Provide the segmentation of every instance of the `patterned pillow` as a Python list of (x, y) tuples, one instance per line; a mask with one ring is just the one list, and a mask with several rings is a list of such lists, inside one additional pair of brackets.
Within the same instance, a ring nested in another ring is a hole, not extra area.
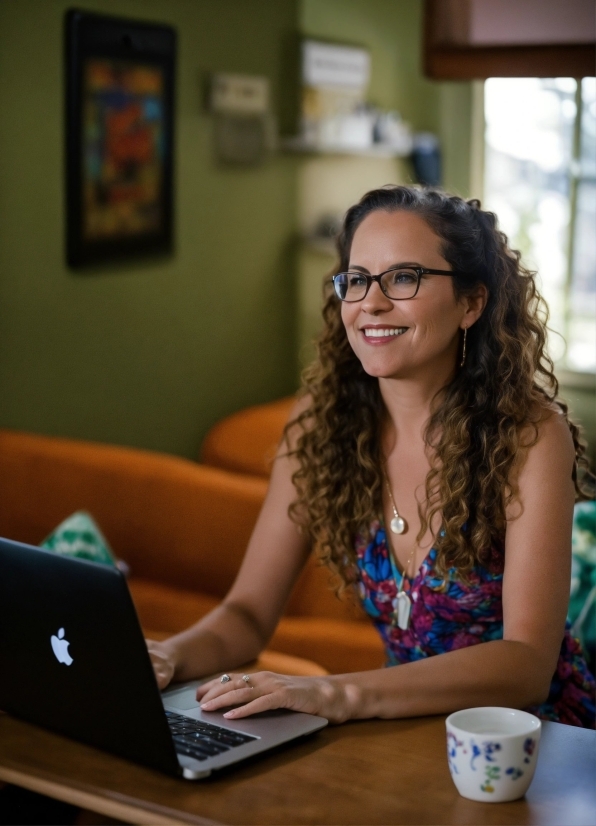
[(572, 633), (580, 639), (585, 649), (593, 655), (596, 642), (596, 501), (586, 501), (575, 505), (572, 539), (572, 573), (569, 612), (569, 618), (572, 623)]
[(74, 557), (119, 568), (125, 574), (129, 574), (129, 567), (122, 561), (117, 559), (97, 524), (89, 514), (83, 511), (79, 511), (66, 518), (39, 546), (61, 555)]

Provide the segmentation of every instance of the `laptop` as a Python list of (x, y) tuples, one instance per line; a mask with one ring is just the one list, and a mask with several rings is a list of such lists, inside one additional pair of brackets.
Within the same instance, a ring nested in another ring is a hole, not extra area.
[(9, 714), (171, 775), (195, 780), (296, 738), (315, 732), (329, 723), (322, 717), (278, 709), (235, 721), (226, 720), (221, 712), (202, 712), (194, 696), (199, 680), (159, 691), (136, 612), (123, 574), (113, 567), (64, 556), (6, 539), (0, 539), (0, 658), (3, 674), (0, 684), (0, 708)]

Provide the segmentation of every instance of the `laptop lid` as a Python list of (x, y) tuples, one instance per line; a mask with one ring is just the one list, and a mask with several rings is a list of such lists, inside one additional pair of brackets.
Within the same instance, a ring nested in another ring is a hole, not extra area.
[(152, 667), (134, 607), (123, 575), (116, 569), (83, 560), (61, 557), (52, 552), (0, 538), (0, 658), (3, 674), (0, 683), (0, 709), (23, 719), (170, 774), (178, 774), (180, 768)]

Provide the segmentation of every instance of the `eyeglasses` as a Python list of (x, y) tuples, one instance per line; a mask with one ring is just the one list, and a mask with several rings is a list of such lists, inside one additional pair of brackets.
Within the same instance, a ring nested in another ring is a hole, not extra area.
[(378, 283), (385, 296), (392, 300), (406, 300), (414, 298), (417, 294), (420, 286), (421, 277), (426, 274), (449, 276), (461, 275), (456, 271), (450, 271), (431, 269), (415, 266), (405, 266), (390, 269), (378, 275), (370, 275), (355, 271), (341, 272), (332, 277), (335, 292), (338, 298), (346, 302), (357, 302), (364, 299), (374, 281)]

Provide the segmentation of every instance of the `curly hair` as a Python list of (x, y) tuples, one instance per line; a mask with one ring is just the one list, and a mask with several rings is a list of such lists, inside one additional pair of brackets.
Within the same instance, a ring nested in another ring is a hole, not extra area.
[[(507, 505), (519, 494), (512, 470), (520, 450), (537, 442), (539, 422), (555, 404), (566, 420), (575, 445), (574, 481), (578, 498), (584, 498), (581, 469), (588, 469), (579, 429), (569, 418), (567, 405), (559, 399), (553, 364), (545, 349), (548, 311), (537, 289), (533, 273), (522, 267), (520, 253), (510, 249), (493, 213), (482, 210), (479, 200), (466, 201), (436, 190), (393, 186), (370, 191), (347, 212), (337, 243), (340, 270), (347, 271), (353, 234), (365, 217), (374, 210), (406, 210), (420, 215), (442, 240), (442, 255), (459, 274), (452, 279), (456, 299), (473, 293), (481, 282), (488, 290), (488, 301), (480, 318), (468, 331), (468, 351), (465, 363), (437, 397), (423, 437), (433, 457), (426, 481), (426, 502), (418, 507), (421, 524), (419, 542), (438, 513), (442, 529), (434, 538), (437, 551), (436, 568), (443, 577), (453, 567), (464, 580), (474, 565), (485, 561), (495, 543), (504, 541)], [(341, 580), (340, 590), (355, 578), (355, 539), (382, 510), (382, 424), (385, 412), (378, 379), (367, 374), (349, 344), (341, 316), (341, 302), (331, 292), (323, 308), (324, 328), (317, 342), (318, 357), (303, 373), (303, 392), (309, 404), (284, 430), (289, 453), (299, 462), (293, 480), (298, 496), (290, 507), (290, 515), (312, 539), (319, 557)]]

